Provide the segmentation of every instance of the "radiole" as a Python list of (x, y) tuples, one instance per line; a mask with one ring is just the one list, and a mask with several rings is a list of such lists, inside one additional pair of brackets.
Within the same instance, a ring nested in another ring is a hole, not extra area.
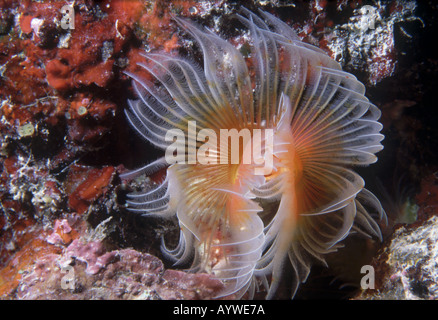
[[(203, 68), (186, 58), (158, 53), (143, 54), (146, 61), (138, 64), (157, 79), (155, 84), (129, 72), (139, 99), (129, 101), (128, 120), (141, 136), (164, 151), (174, 142), (165, 139), (167, 131), (175, 129), (181, 130), (187, 138), (179, 143), (193, 142), (195, 147), (184, 149), (198, 151), (203, 142), (192, 140), (202, 130), (209, 130), (219, 136), (220, 131), (249, 129), (250, 139), (255, 140), (254, 129), (273, 130), (272, 170), (258, 175), (255, 170), (263, 168), (263, 161), (242, 162), (243, 148), (239, 150), (238, 163), (167, 163), (164, 157), (143, 168), (124, 174), (122, 178), (127, 179), (168, 166), (165, 180), (155, 190), (130, 194), (128, 202), (130, 210), (148, 215), (177, 216), (181, 230), (179, 244), (174, 248), (163, 247), (163, 252), (177, 264), (192, 263), (191, 271), (208, 272), (224, 282), (225, 289), (220, 296), (235, 294), (238, 298), (249, 290), (251, 296), (258, 287), (258, 278), (267, 290), (267, 298), (273, 298), (287, 263), (293, 271), (292, 298), (300, 283), (305, 281), (315, 260), (324, 261), (324, 255), (337, 250), (341, 242), (352, 230), (380, 238), (381, 232), (375, 220), (386, 218), (380, 203), (372, 193), (365, 189), (363, 179), (353, 170), (353, 166), (373, 164), (378, 158), (374, 154), (383, 149), (379, 109), (365, 97), (365, 87), (352, 75), (341, 70), (340, 65), (318, 48), (301, 41), (290, 27), (269, 13), (260, 11), (260, 17), (244, 9), (236, 17), (249, 31), (249, 53), (246, 58), (229, 42), (187, 20), (175, 18), (176, 22), (198, 43), (204, 58)], [(190, 142), (188, 125), (196, 120), (197, 129)], [(269, 211), (266, 202), (278, 202), (274, 212)], [(259, 151), (267, 151), (268, 145), (264, 144)], [(188, 150), (185, 159), (194, 156)], [(221, 156), (213, 152), (210, 156)]]

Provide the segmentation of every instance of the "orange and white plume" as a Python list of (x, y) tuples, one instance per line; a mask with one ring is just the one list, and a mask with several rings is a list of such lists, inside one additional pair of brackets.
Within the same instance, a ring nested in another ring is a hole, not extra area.
[[(369, 165), (377, 160), (375, 153), (382, 150), (379, 117), (381, 112), (364, 96), (365, 88), (353, 75), (342, 71), (340, 65), (318, 48), (300, 41), (292, 29), (273, 15), (261, 11), (259, 17), (244, 8), (237, 17), (249, 30), (249, 55), (244, 57), (236, 47), (212, 32), (180, 18), (175, 18), (178, 24), (193, 37), (203, 52), (204, 68), (186, 58), (158, 53), (144, 54), (145, 62), (138, 64), (158, 80), (153, 83), (131, 73), (138, 100), (129, 101), (128, 120), (141, 136), (161, 149), (180, 148), (186, 151), (180, 161), (169, 165), (165, 156), (144, 167), (121, 175), (125, 180), (169, 166), (165, 180), (154, 189), (130, 194), (127, 203), (131, 211), (166, 217), (176, 215), (181, 229), (179, 244), (170, 250), (163, 243), (163, 252), (178, 264), (192, 263), (191, 271), (210, 273), (223, 281), (225, 288), (220, 297), (234, 294), (239, 297), (249, 290), (251, 296), (260, 278), (266, 287), (268, 299), (274, 296), (283, 272), (289, 263), (294, 273), (291, 296), (295, 294), (298, 285), (306, 280), (313, 262), (317, 260), (324, 262), (324, 254), (338, 250), (341, 241), (353, 231), (369, 236), (382, 237), (376, 219), (385, 219), (385, 214), (377, 198), (364, 188), (364, 182), (352, 167)], [(230, 159), (235, 149), (222, 152), (227, 145), (222, 138), (216, 145), (210, 139), (220, 136), (224, 129), (249, 132), (249, 137), (239, 144), (237, 162), (223, 163), (224, 154)], [(258, 158), (249, 163), (243, 161), (246, 148), (260, 141), (258, 133), (272, 132), (272, 148), (265, 138)], [(180, 130), (184, 135), (183, 139), (170, 140), (165, 136), (173, 130)], [(201, 150), (205, 161), (189, 162), (191, 158), (199, 161)], [(277, 206), (266, 206), (266, 202), (275, 202)]]

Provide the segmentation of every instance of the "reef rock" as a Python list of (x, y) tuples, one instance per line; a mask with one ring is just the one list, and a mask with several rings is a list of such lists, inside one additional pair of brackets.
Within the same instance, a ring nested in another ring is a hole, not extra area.
[(23, 272), (21, 280), (14, 294), (1, 297), (5, 298), (33, 300), (59, 299), (64, 300), (102, 299), (107, 300), (139, 300), (210, 299), (217, 295), (223, 287), (222, 283), (206, 274), (188, 274), (182, 271), (166, 270), (161, 260), (152, 255), (129, 249), (106, 251), (101, 242), (95, 241), (86, 242), (81, 240), (75, 240), (60, 254), (48, 254), (40, 257), (28, 271)]
[(387, 245), (377, 259), (376, 274), (376, 290), (366, 289), (359, 295), (358, 299), (381, 299), (385, 300), (402, 299), (416, 300), (421, 299), (438, 299), (438, 216), (432, 216), (418, 227), (412, 226), (401, 226), (395, 231)]

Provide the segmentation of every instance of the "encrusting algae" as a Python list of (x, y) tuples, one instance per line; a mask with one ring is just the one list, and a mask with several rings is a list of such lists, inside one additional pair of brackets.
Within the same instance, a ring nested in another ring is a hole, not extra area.
[[(381, 112), (364, 96), (365, 88), (353, 75), (342, 71), (340, 65), (318, 48), (302, 42), (290, 27), (269, 13), (260, 11), (260, 17), (244, 9), (236, 16), (249, 30), (249, 55), (245, 58), (236, 47), (212, 32), (180, 18), (174, 20), (199, 43), (204, 59), (204, 68), (186, 58), (158, 53), (144, 54), (145, 62), (138, 64), (156, 78), (156, 83), (130, 72), (138, 98), (129, 102), (128, 120), (141, 136), (167, 153), (184, 149), (184, 154), (171, 164), (165, 156), (144, 167), (122, 175), (122, 179), (129, 179), (168, 167), (166, 178), (156, 188), (128, 195), (128, 207), (134, 212), (165, 217), (176, 215), (181, 229), (179, 244), (171, 250), (163, 244), (163, 252), (179, 266), (192, 261), (191, 272), (209, 272), (224, 282), (225, 289), (218, 297), (234, 294), (239, 298), (248, 290), (251, 298), (261, 282), (267, 290), (267, 298), (273, 298), (287, 264), (291, 264), (294, 273), (291, 296), (295, 295), (297, 288), (309, 275), (311, 264), (318, 259), (324, 263), (324, 255), (338, 250), (341, 241), (352, 231), (381, 238), (381, 232), (375, 219), (387, 219), (377, 198), (364, 188), (364, 180), (351, 168), (376, 162), (375, 152), (382, 150), (379, 118)], [(223, 158), (233, 157), (227, 141), (221, 138), (218, 148), (214, 141), (224, 130), (250, 133), (239, 145), (237, 161), (226, 163)], [(244, 162), (246, 150), (252, 146), (256, 149), (259, 142), (258, 155), (249, 162)], [(183, 132), (183, 139), (170, 139), (169, 132)], [(266, 202), (275, 202), (278, 206), (266, 206)]]

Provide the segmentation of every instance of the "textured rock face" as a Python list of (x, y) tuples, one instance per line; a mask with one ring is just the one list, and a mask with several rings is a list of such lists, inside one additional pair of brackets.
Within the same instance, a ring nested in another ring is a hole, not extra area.
[(376, 272), (378, 278), (376, 280), (379, 284), (376, 290), (367, 290), (361, 293), (359, 299), (437, 299), (438, 297), (438, 216), (432, 216), (422, 224), (416, 227), (409, 227), (403, 226), (397, 229), (392, 236), (390, 242), (377, 259), (378, 262)]
[(101, 243), (96, 241), (85, 243), (75, 240), (61, 255), (53, 254), (42, 256), (37, 260), (32, 268), (24, 273), (15, 293), (15, 298), (22, 299), (57, 299), (80, 300), (84, 299), (129, 300), (142, 299), (146, 300), (201, 299), (212, 299), (223, 287), (222, 283), (205, 274), (188, 274), (182, 271), (166, 270), (159, 259), (151, 255), (128, 249), (105, 252)]
[(388, 4), (364, 5), (360, 9), (356, 10), (356, 14), (351, 17), (347, 23), (335, 27), (332, 33), (325, 37), (331, 40), (327, 45), (337, 59), (344, 65), (356, 70), (362, 70), (368, 74), (368, 82), (374, 85), (393, 74), (397, 60), (394, 36), (395, 25), (399, 22), (406, 20), (412, 20), (416, 18), (414, 14), (416, 3), (415, 1), (407, 1), (402, 4)]

